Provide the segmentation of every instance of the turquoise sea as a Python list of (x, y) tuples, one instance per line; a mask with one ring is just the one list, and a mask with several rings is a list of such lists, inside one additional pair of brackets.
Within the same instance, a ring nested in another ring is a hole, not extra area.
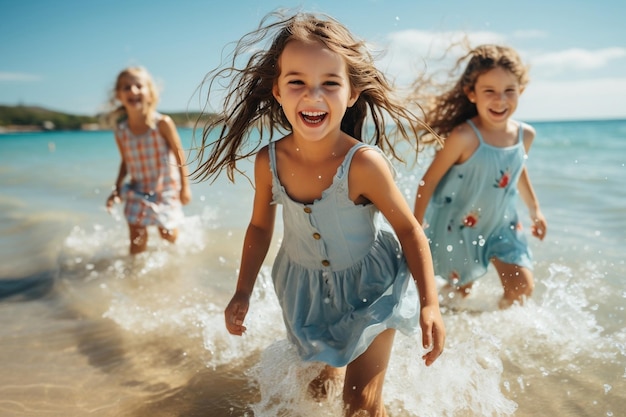
[[(213, 183), (193, 184), (193, 202), (184, 208), (187, 216), (177, 245), (167, 245), (151, 232), (148, 252), (133, 259), (128, 256), (127, 228), (119, 206), (110, 215), (103, 206), (117, 172), (119, 157), (111, 132), (49, 132), (0, 135), (0, 416), (148, 416), (275, 417), (340, 415), (336, 398), (319, 404), (309, 398), (304, 387), (318, 365), (300, 363), (288, 344), (268, 273), (281, 235), (280, 226), (256, 287), (244, 337), (229, 336), (223, 325), (223, 310), (235, 286), (243, 236), (251, 211), (252, 185), (241, 175), (233, 186), (224, 177)], [(445, 353), (431, 368), (423, 366), (419, 339), (397, 335), (384, 393), (390, 417), (427, 416), (533, 416), (625, 416), (626, 395), (626, 121), (532, 122), (538, 133), (528, 160), (529, 172), (550, 227), (544, 242), (529, 238), (535, 257), (536, 292), (528, 303), (503, 311), (496, 309), (501, 287), (492, 269), (476, 286), (472, 296), (460, 302), (441, 299), (448, 337)], [(427, 164), (426, 156), (415, 167), (398, 166), (398, 181), (412, 207), (416, 184)], [(179, 129), (186, 148), (191, 148), (192, 129)], [(250, 163), (241, 166), (252, 176)]]

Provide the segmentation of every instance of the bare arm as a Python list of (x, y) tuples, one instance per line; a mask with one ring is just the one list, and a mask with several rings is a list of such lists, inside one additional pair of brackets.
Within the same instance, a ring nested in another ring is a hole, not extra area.
[(255, 163), (255, 192), (252, 216), (245, 235), (242, 253), (242, 257), (236, 290), (225, 311), (225, 319), (227, 330), (234, 335), (242, 335), (246, 328), (243, 323), (248, 310), (250, 297), (260, 269), (269, 249), (273, 233), (276, 209), (272, 203), (272, 181), (267, 148), (263, 148), (257, 155)]
[[(524, 167), (518, 182), (518, 188), (521, 197), (528, 209), (530, 218), (532, 222), (532, 235), (543, 241), (547, 231), (547, 222), (543, 214), (540, 209), (539, 203), (530, 180), (527, 168)], [(535, 132), (533, 128), (527, 125), (524, 125), (524, 144), (527, 154), (529, 151), (535, 136)]]
[(119, 140), (117, 136), (115, 138), (121, 158), (120, 164), (115, 182), (115, 187), (107, 198), (106, 205), (107, 210), (111, 209), (115, 203), (120, 201), (119, 192), (123, 184), (123, 182), (128, 172)]
[(373, 150), (359, 151), (355, 156), (350, 170), (349, 185), (351, 197), (357, 195), (365, 197), (375, 205), (387, 219), (394, 230), (401, 244), (411, 273), (419, 291), (421, 312), (420, 321), (424, 349), (432, 346), (432, 350), (423, 356), (427, 366), (432, 364), (441, 353), (445, 342), (445, 329), (439, 308), (438, 296), (434, 274), (430, 249), (427, 239), (421, 227), (413, 215), (404, 197), (396, 185), (386, 160), (377, 152)]
[(169, 116), (164, 116), (159, 122), (158, 126), (160, 134), (165, 138), (170, 148), (174, 152), (180, 172), (181, 182), (181, 186), (180, 199), (182, 204), (185, 205), (191, 201), (191, 190), (189, 185), (188, 170), (184, 153), (179, 135), (174, 122)]
[(436, 188), (440, 181), (452, 165), (463, 162), (469, 158), (476, 148), (477, 142), (468, 125), (461, 125), (452, 132), (449, 137), (445, 140), (443, 148), (437, 152), (434, 158), (419, 184), (416, 194), (414, 209), (414, 214), (419, 223), (426, 227), (423, 223), (427, 206)]

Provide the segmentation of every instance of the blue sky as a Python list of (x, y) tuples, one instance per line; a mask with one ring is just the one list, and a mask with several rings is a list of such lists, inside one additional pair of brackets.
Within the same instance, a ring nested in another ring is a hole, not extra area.
[(473, 43), (499, 42), (515, 47), (531, 67), (531, 82), (522, 97), (515, 117), (525, 120), (550, 120), (626, 118), (626, 3), (571, 0), (529, 0), (524, 2), (468, 0), (322, 0), (310, 1), (230, 0), (128, 1), (112, 0), (0, 0), (0, 104), (38, 105), (57, 110), (88, 115), (97, 113), (106, 101), (116, 74), (128, 65), (144, 65), (162, 85), (161, 112), (197, 110), (201, 99), (196, 90), (206, 73), (219, 64), (223, 47), (256, 27), (264, 15), (279, 7), (298, 7), (303, 10), (330, 14), (348, 26), (354, 34), (387, 52), (378, 64), (401, 86), (406, 85), (422, 67), (428, 51), (440, 51), (445, 41), (466, 34)]

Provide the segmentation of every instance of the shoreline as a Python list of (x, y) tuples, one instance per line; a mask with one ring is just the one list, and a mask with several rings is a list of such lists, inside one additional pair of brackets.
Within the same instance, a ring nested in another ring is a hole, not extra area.
[[(0, 135), (7, 134), (32, 133), (75, 132), (88, 132), (111, 131), (113, 129), (94, 124), (96, 125), (87, 125), (77, 129), (47, 129), (37, 125), (18, 125), (0, 126)], [(194, 123), (185, 123), (183, 124), (177, 124), (177, 128), (188, 129), (195, 128)]]

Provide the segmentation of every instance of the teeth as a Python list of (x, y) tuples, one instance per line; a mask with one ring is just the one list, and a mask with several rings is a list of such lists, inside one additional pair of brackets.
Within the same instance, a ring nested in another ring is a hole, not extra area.
[(326, 112), (313, 112), (303, 111), (302, 114), (306, 116), (313, 117), (317, 117), (322, 116), (326, 114)]

